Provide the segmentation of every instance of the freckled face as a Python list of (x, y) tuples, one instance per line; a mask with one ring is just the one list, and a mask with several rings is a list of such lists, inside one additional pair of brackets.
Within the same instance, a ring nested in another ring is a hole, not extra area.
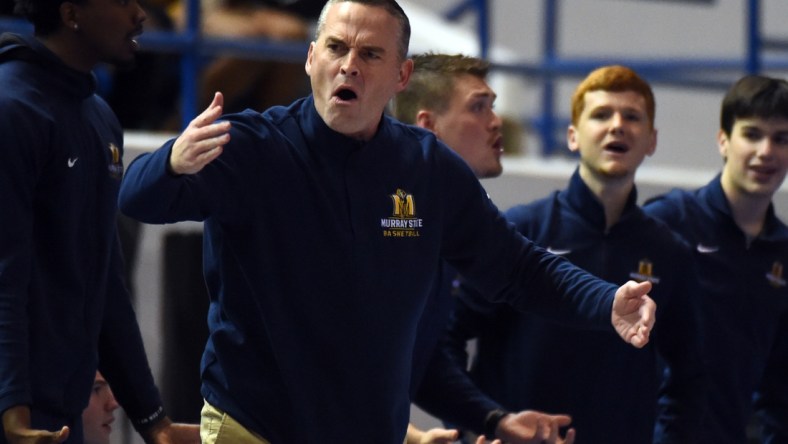
[(569, 127), (567, 137), (570, 150), (580, 153), (580, 169), (595, 176), (616, 178), (627, 177), (633, 178), (636, 170), (646, 157), (652, 155), (656, 147), (656, 130), (653, 129), (648, 117), (645, 99), (639, 94), (633, 91), (615, 92), (597, 90), (584, 93), (585, 105), (577, 123)]
[(305, 70), (309, 75), (317, 111), (330, 128), (345, 135), (363, 140), (369, 140), (375, 133), (386, 105), (393, 96), (405, 88), (412, 70), (412, 61), (400, 59), (398, 41), (400, 33), (400, 23), (384, 9), (352, 2), (342, 2), (331, 6), (327, 14), (323, 28), (318, 39), (310, 44)]

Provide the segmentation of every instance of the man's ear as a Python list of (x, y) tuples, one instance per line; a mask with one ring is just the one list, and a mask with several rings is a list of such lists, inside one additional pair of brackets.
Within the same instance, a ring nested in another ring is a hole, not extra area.
[(314, 46), (317, 44), (313, 41), (309, 45), (307, 57), (305, 63), (305, 73), (309, 76), (311, 77), (311, 71), (312, 59), (314, 51)]
[(568, 149), (572, 152), (579, 152), (580, 147), (579, 146), (579, 142), (577, 138), (577, 131), (574, 125), (569, 125), (567, 129), (567, 137), (566, 135)]
[(408, 59), (401, 63), (398, 74), (398, 81), (396, 89), (396, 92), (400, 92), (405, 89), (409, 81), (414, 68), (413, 59)]
[(727, 153), (729, 145), (729, 138), (723, 129), (719, 129), (717, 137), (718, 143), (718, 149), (723, 159), (727, 159)]
[(432, 111), (424, 110), (419, 110), (416, 116), (415, 123), (419, 127), (427, 129), (433, 132), (435, 131), (435, 121), (434, 116)]
[(657, 129), (652, 129), (651, 139), (649, 143), (650, 143), (650, 146), (647, 152), (647, 156), (651, 156), (655, 153), (657, 145), (657, 140), (658, 133)]

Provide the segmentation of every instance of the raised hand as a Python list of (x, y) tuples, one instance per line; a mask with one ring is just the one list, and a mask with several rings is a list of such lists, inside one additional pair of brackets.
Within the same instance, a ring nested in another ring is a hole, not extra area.
[(221, 116), (223, 109), (223, 94), (217, 92), (208, 108), (190, 122), (188, 126), (175, 141), (170, 155), (169, 166), (170, 171), (175, 174), (194, 174), (200, 171), (206, 165), (218, 157), (223, 152), (223, 146), (230, 141), (229, 131), (231, 126), (229, 122), (215, 122)]

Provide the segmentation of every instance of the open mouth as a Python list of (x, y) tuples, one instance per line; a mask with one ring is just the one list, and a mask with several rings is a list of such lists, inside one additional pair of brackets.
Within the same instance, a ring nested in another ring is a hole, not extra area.
[(344, 101), (348, 101), (353, 100), (357, 98), (357, 94), (353, 91), (349, 89), (345, 88), (338, 90), (335, 94), (340, 100)]
[(504, 149), (503, 142), (503, 138), (499, 136), (494, 141), (492, 145), (492, 148), (496, 151), (502, 152)]
[(142, 29), (138, 27), (133, 33), (129, 34), (128, 39), (128, 40), (132, 46), (135, 50), (139, 49), (138, 37), (143, 33)]
[(610, 151), (616, 153), (620, 153), (622, 154), (627, 152), (628, 151), (628, 147), (627, 145), (623, 143), (614, 142), (605, 146), (605, 151)]

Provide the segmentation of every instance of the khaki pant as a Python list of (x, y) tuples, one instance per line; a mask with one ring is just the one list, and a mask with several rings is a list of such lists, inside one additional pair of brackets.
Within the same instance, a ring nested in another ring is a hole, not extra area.
[(253, 432), (249, 431), (227, 414), (220, 410), (205, 402), (201, 412), (200, 433), (202, 444), (270, 444), (269, 442)]

